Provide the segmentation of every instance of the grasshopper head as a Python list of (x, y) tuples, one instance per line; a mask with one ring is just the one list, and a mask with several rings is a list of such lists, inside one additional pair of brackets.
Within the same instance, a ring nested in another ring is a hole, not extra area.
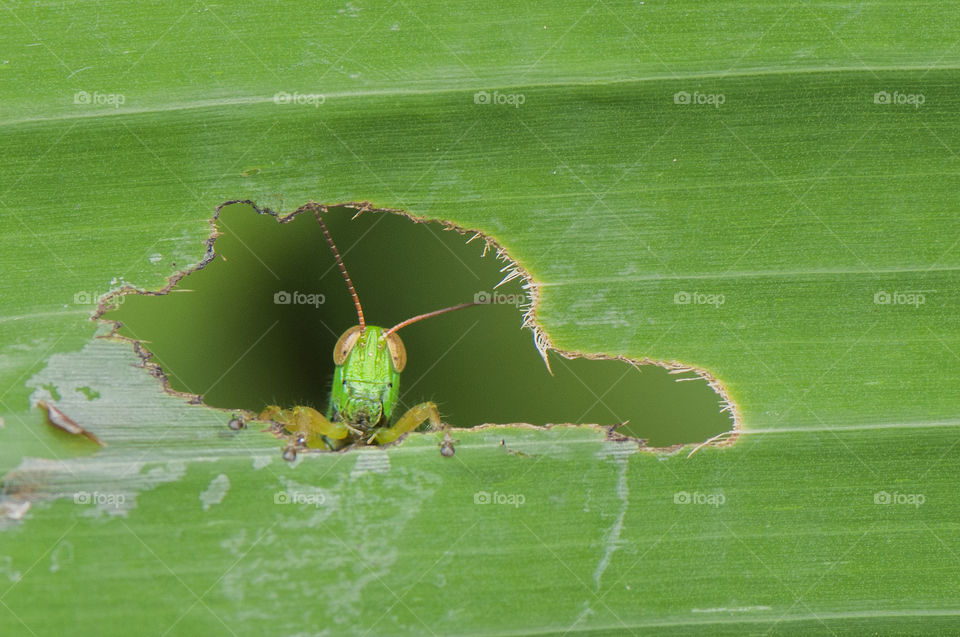
[(338, 249), (320, 215), (320, 207), (315, 207), (313, 212), (340, 269), (356, 309), (359, 324), (345, 331), (335, 346), (333, 356), (336, 365), (328, 417), (344, 421), (354, 427), (364, 431), (388, 425), (392, 411), (398, 400), (400, 373), (406, 365), (406, 352), (402, 341), (396, 333), (399, 329), (427, 318), (479, 304), (478, 300), (415, 316), (385, 330), (381, 327), (366, 325), (360, 301)]
[(334, 411), (342, 419), (363, 430), (368, 430), (386, 424), (397, 401), (400, 373), (406, 365), (406, 353), (402, 342), (396, 334), (385, 334), (385, 329), (375, 326), (358, 326), (349, 329), (340, 337), (334, 349), (334, 361), (337, 366), (334, 377), (333, 402)]

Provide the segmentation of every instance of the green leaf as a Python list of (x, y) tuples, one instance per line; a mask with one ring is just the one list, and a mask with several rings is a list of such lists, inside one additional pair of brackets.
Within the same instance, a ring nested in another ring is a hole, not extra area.
[[(5, 634), (221, 634), (745, 634), (939, 633), (956, 625), (958, 396), (958, 265), (958, 17), (952, 6), (801, 3), (616, 3), (601, 1), (558, 5), (353, 3), (309, 6), (201, 3), (5, 5), (0, 57), (0, 240), (0, 324), (0, 467), (3, 471), (0, 625)], [(486, 232), (528, 273), (538, 297), (537, 322), (557, 349), (686, 363), (710, 371), (737, 404), (743, 432), (732, 446), (666, 455), (611, 441), (590, 427), (462, 431), (454, 460), (440, 458), (435, 435), (413, 436), (399, 447), (280, 460), (276, 438), (259, 431), (230, 432), (225, 414), (165, 393), (127, 343), (99, 338), (89, 317), (99, 296), (124, 284), (160, 290), (175, 272), (202, 259), (215, 208), (234, 199), (289, 213), (307, 202), (365, 202)], [(32, 403), (46, 397), (105, 442), (102, 449), (49, 427)]]

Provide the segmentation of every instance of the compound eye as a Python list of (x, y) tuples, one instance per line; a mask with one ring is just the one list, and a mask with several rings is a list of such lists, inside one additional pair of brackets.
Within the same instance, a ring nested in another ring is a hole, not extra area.
[(342, 365), (356, 344), (362, 332), (361, 326), (354, 326), (349, 329), (340, 337), (335, 346), (333, 352), (333, 358), (336, 366)]
[(398, 373), (402, 371), (405, 367), (407, 358), (404, 344), (400, 338), (396, 333), (392, 333), (387, 336), (387, 347), (392, 360), (394, 370)]

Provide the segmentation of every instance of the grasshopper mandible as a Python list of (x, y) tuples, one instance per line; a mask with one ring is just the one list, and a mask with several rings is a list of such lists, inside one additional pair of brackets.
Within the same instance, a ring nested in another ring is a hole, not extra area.
[[(314, 209), (314, 214), (332, 251), (357, 311), (358, 325), (349, 328), (341, 335), (334, 348), (333, 355), (335, 366), (330, 401), (325, 415), (310, 407), (300, 406), (284, 409), (274, 405), (267, 406), (260, 414), (260, 419), (277, 422), (295, 436), (295, 442), (284, 451), (284, 458), (295, 459), (297, 446), (337, 450), (351, 444), (388, 444), (428, 421), (432, 430), (445, 430), (435, 403), (427, 401), (414, 406), (390, 425), (394, 409), (398, 401), (400, 376), (407, 362), (406, 350), (397, 332), (410, 324), (442, 314), (479, 304), (475, 301), (441, 309), (407, 319), (388, 329), (366, 324), (359, 298), (339, 252), (318, 210)], [(453, 441), (446, 430), (440, 453), (447, 457), (454, 455)]]

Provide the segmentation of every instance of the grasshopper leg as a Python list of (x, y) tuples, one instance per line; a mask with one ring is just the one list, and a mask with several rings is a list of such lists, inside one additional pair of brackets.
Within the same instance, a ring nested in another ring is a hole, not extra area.
[(336, 441), (345, 440), (352, 430), (343, 422), (332, 422), (321, 413), (309, 407), (296, 406), (291, 409), (284, 409), (271, 405), (264, 409), (260, 415), (260, 419), (278, 422), (287, 430), (296, 436), (303, 436), (307, 447), (321, 447), (326, 448), (330, 446), (325, 438)]
[(394, 441), (402, 435), (417, 428), (424, 422), (429, 420), (431, 429), (438, 430), (447, 428), (441, 421), (436, 404), (432, 402), (425, 402), (411, 407), (392, 427), (378, 430), (374, 440), (379, 444), (386, 444)]

